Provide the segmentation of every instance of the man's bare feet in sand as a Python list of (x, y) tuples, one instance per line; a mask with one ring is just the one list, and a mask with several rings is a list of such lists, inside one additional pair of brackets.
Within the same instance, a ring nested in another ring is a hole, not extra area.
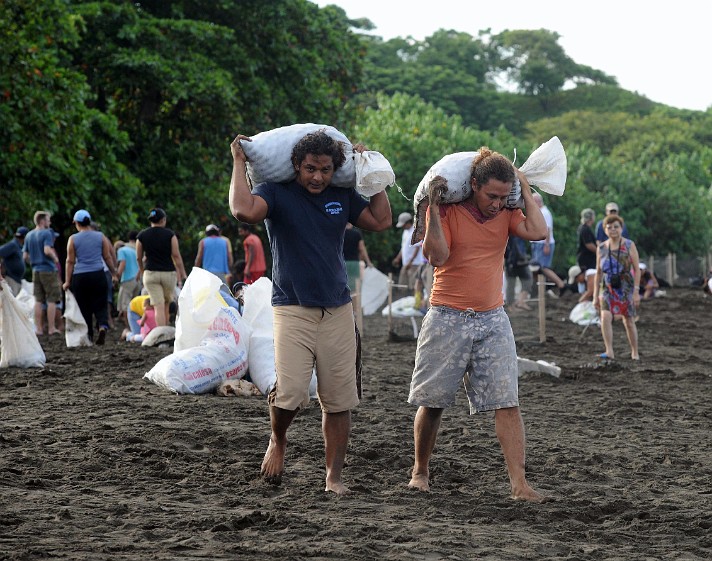
[(342, 481), (337, 481), (331, 482), (327, 479), (326, 483), (325, 492), (334, 492), (337, 496), (342, 496), (350, 493), (350, 489), (344, 485)]
[(536, 503), (544, 503), (553, 500), (552, 498), (541, 494), (534, 490), (529, 486), (527, 485), (518, 490), (512, 490), (511, 499), (525, 501)]
[(422, 492), (430, 492), (429, 479), (429, 475), (413, 475), (410, 481), (408, 484), (408, 488), (418, 490)]
[(286, 441), (280, 445), (271, 436), (270, 441), (261, 466), (261, 475), (266, 482), (273, 485), (280, 485), (284, 471), (284, 463), (286, 448)]

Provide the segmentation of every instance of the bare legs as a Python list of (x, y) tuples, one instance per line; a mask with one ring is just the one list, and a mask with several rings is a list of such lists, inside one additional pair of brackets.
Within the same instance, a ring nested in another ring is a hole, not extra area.
[(271, 431), (270, 440), (261, 468), (261, 474), (267, 482), (276, 485), (281, 484), (282, 477), (284, 469), (284, 461), (287, 443), (286, 432), (297, 413), (297, 410), (292, 411), (279, 408), (274, 406), (270, 406)]
[(635, 322), (635, 318), (631, 317), (624, 317), (623, 321), (631, 351), (631, 358), (634, 360), (639, 360), (638, 345), (638, 339), (637, 328)]
[(613, 359), (614, 357), (613, 345), (612, 324), (613, 317), (610, 311), (601, 310), (600, 314), (601, 318), (601, 330), (605, 347), (605, 352), (608, 358)]
[[(350, 411), (335, 413), (323, 413), (322, 420), (322, 428), (325, 444), (326, 468), (326, 484), (325, 491), (330, 491), (340, 495), (346, 494), (350, 491), (343, 483), (341, 478), (351, 426), (351, 415)], [(297, 414), (297, 410), (292, 411), (270, 406), (270, 414), (272, 431), (269, 444), (261, 468), (261, 474), (267, 482), (276, 485), (281, 483), (284, 467), (287, 439), (286, 434), (289, 427)]]
[(531, 488), (526, 479), (525, 470), (525, 434), (523, 422), (518, 407), (500, 409), (495, 410), (495, 431), (501, 447), (507, 467), (511, 485), (511, 497), (516, 500), (521, 500), (535, 502), (545, 502), (547, 498)]
[(41, 302), (35, 302), (34, 307), (35, 331), (36, 335), (43, 335), (43, 306)]
[(414, 422), (415, 461), (412, 473), (412, 477), (407, 487), (426, 492), (430, 490), (429, 483), (429, 463), (435, 444), (443, 413), (443, 409), (436, 409), (423, 407), (419, 407)]
[(331, 491), (339, 495), (347, 494), (349, 490), (343, 483), (341, 478), (351, 426), (351, 411), (346, 411), (337, 413), (323, 413), (322, 420), (322, 428), (325, 445), (326, 467), (326, 484), (325, 491)]
[[(604, 342), (606, 355), (610, 358), (614, 358), (613, 343), (613, 328), (612, 330), (613, 317), (610, 311), (605, 311), (601, 310), (601, 330)], [(639, 360), (637, 328), (635, 324), (635, 318), (629, 317), (623, 317), (623, 321), (631, 351), (631, 358), (634, 360)]]
[(165, 303), (164, 305), (155, 305), (156, 321), (156, 326), (164, 326), (168, 325), (169, 311), (169, 303)]
[[(57, 307), (56, 303), (47, 302), (47, 306), (46, 310), (47, 316), (47, 331), (49, 335), (61, 332), (57, 328)], [(35, 302), (34, 309), (35, 329), (36, 335), (42, 335), (44, 331), (43, 327), (44, 323), (44, 313), (43, 304), (40, 302)]]
[[(525, 440), (523, 424), (518, 406), (514, 408), (501, 409), (495, 410), (495, 429), (506, 463), (511, 484), (511, 495), (513, 499), (535, 502), (543, 502), (548, 499), (530, 487), (525, 476)], [(429, 491), (429, 463), (435, 444), (438, 430), (441, 422), (443, 409), (435, 409), (420, 407), (417, 412), (414, 423), (415, 453), (415, 461), (411, 479), (408, 487), (422, 491)]]

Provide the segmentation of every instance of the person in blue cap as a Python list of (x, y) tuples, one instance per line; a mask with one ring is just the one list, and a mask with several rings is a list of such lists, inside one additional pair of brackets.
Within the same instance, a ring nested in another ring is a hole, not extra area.
[(98, 332), (96, 345), (104, 345), (109, 327), (109, 321), (106, 297), (108, 289), (106, 276), (103, 270), (105, 262), (113, 280), (118, 279), (113, 258), (113, 248), (108, 238), (92, 227), (92, 220), (88, 211), (81, 209), (74, 214), (73, 221), (78, 232), (68, 239), (65, 275), (64, 290), (71, 289), (88, 328), (88, 337), (94, 341), (94, 317)]

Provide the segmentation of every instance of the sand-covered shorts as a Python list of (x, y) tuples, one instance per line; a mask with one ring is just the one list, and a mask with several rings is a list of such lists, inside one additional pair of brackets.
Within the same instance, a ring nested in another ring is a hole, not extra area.
[(415, 363), (408, 402), (414, 405), (435, 408), (445, 408), (454, 404), (459, 385), (463, 380), (472, 413), (518, 406), (518, 368), (515, 342), (508, 316), (502, 307), (486, 312), (464, 311), (441, 306), (436, 306), (429, 309), (424, 319), (418, 340)]

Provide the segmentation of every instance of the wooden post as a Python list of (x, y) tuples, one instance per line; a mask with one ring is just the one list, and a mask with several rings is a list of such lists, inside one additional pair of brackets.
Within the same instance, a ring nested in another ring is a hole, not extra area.
[(359, 331), (363, 337), (363, 313), (361, 303), (361, 290), (362, 284), (361, 279), (356, 278), (356, 283), (355, 292), (356, 293), (352, 294), (352, 298), (354, 309), (356, 324)]
[(546, 324), (545, 307), (546, 293), (546, 281), (543, 274), (539, 273), (537, 276), (538, 294), (538, 303), (539, 325), (539, 339), (540, 343), (546, 343)]
[(388, 276), (388, 327), (389, 333), (393, 332), (392, 308), (393, 298), (393, 293), (392, 295), (393, 287), (393, 273), (389, 273)]

